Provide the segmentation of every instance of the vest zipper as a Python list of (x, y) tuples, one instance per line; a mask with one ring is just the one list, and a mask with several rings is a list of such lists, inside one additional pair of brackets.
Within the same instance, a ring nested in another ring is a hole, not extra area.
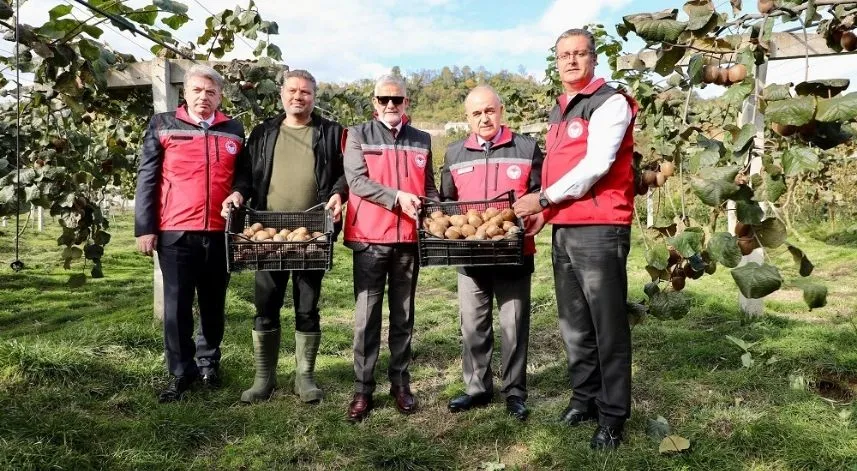
[(354, 216), (353, 220), (351, 224), (353, 226), (355, 226), (357, 222), (357, 217), (356, 217), (359, 211), (361, 205), (364, 200), (361, 198), (356, 207), (354, 211)]
[(488, 184), (489, 154), (490, 150), (486, 148), (484, 149), (485, 159), (485, 170), (486, 174), (484, 178), (485, 180), (484, 193), (484, 197), (483, 199), (487, 200), (488, 198)]
[[(395, 159), (396, 170), (397, 186), (397, 190), (401, 191), (401, 183), (399, 169), (399, 158), (395, 135), (393, 138), (393, 148)], [(400, 206), (396, 225), (397, 235), (396, 241), (399, 242), (401, 241), (401, 217), (402, 211)], [(405, 165), (405, 170), (407, 173), (407, 165)]]
[(209, 229), (209, 210), (211, 187), (211, 183), (209, 149), (209, 141), (208, 139), (209, 135), (208, 128), (204, 129), (205, 146), (206, 180), (205, 209), (204, 231)]
[(496, 193), (498, 186), (499, 163), (495, 163), (495, 172), (494, 187), (493, 189), (495, 193)]

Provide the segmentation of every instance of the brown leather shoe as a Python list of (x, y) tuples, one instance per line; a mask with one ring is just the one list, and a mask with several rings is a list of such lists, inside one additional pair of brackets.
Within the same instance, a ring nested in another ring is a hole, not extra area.
[(409, 386), (405, 385), (406, 386), (391, 386), (390, 393), (394, 398), (396, 406), (399, 412), (403, 414), (411, 414), (416, 411), (417, 407), (415, 398), (411, 392)]
[(348, 409), (347, 420), (351, 422), (359, 422), (367, 418), (373, 406), (372, 394), (359, 393), (355, 393), (350, 404)]

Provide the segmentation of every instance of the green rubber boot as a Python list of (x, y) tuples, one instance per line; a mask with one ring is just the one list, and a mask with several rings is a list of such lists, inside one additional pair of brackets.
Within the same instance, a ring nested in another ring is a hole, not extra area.
[(252, 331), (256, 371), (253, 385), (241, 394), (241, 402), (251, 403), (268, 400), (271, 396), (276, 385), (276, 372), (278, 360), (280, 343), (280, 329), (268, 331)]
[(295, 348), (296, 362), (294, 392), (299, 395), (301, 400), (306, 403), (311, 403), (321, 401), (323, 397), (323, 392), (317, 385), (314, 378), (314, 370), (316, 358), (320, 343), (321, 333), (307, 333), (296, 331), (295, 336), (296, 344)]

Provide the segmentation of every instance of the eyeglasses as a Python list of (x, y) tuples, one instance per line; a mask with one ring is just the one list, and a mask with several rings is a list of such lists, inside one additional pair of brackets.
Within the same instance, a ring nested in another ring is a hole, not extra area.
[(401, 96), (375, 96), (376, 100), (383, 106), (387, 106), (387, 104), (391, 101), (397, 106), (403, 104), (405, 97)]
[(574, 51), (570, 53), (565, 53), (561, 54), (556, 57), (557, 61), (565, 62), (571, 60), (572, 57), (579, 59), (585, 58), (595, 51), (584, 50), (586, 51)]

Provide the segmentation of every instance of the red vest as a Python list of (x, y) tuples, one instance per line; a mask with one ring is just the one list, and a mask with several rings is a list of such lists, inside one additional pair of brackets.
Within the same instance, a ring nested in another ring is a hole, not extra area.
[[(392, 133), (377, 119), (353, 127), (348, 130), (349, 135), (355, 136), (360, 143), (369, 178), (383, 185), (420, 196), (426, 196), (425, 188), (427, 172), (432, 172), (430, 156), (431, 144), (429, 135), (404, 123), (397, 138), (393, 139)], [(349, 242), (378, 243), (417, 243), (416, 222), (402, 212), (398, 205), (391, 210), (350, 192), (344, 227), (344, 241)]]
[(592, 113), (614, 94), (620, 93), (626, 98), (631, 109), (632, 117), (613, 163), (608, 172), (595, 183), (586, 196), (552, 205), (544, 211), (546, 222), (558, 225), (583, 225), (606, 224), (631, 225), (633, 219), (634, 197), (633, 152), (634, 148), (633, 129), (638, 106), (633, 98), (607, 85), (602, 78), (592, 82), (569, 101), (566, 95), (560, 96), (557, 104), (551, 112), (546, 142), (547, 152), (542, 171), (543, 188), (549, 187), (577, 165), (587, 155), (588, 127)]
[[(213, 123), (207, 131), (198, 126), (190, 117), (185, 107), (181, 106), (175, 112), (176, 126), (158, 129), (157, 137), (163, 150), (163, 156), (160, 186), (160, 217), (159, 230), (164, 231), (222, 231), (225, 227), (225, 219), (220, 215), (222, 203), (231, 192), (236, 160), (243, 147), (243, 136), (237, 135), (231, 119), (220, 111), (216, 111)], [(194, 127), (184, 126), (181, 122), (190, 124)]]
[[(493, 142), (491, 150), (487, 153), (479, 144), (475, 134), (471, 134), (461, 145), (452, 144), (448, 147), (445, 164), (454, 184), (458, 201), (474, 201), (490, 199), (513, 190), (516, 199), (530, 192), (537, 191), (539, 178), (536, 178), (536, 188), (531, 188), (531, 171), (535, 163), (542, 163), (533, 161), (535, 144), (523, 136), (513, 134), (507, 127), (503, 126), (499, 134)], [(526, 237), (524, 250), (525, 256), (536, 253), (533, 237)]]

